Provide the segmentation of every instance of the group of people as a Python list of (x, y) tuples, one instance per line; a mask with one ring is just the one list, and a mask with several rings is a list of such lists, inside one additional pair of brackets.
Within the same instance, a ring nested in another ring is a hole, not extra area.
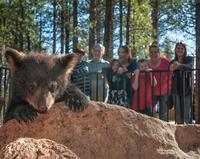
[(131, 49), (127, 46), (120, 46), (118, 49), (118, 59), (112, 59), (110, 62), (103, 59), (105, 49), (103, 45), (97, 44), (92, 51), (92, 58), (87, 62), (83, 60), (84, 55), (84, 51), (77, 49), (75, 52), (78, 58), (78, 62), (71, 77), (73, 83), (78, 87), (92, 100), (102, 101), (123, 106), (129, 108), (131, 108), (138, 112), (151, 116), (155, 110), (155, 106), (159, 104), (159, 116), (161, 120), (168, 121), (168, 113), (169, 97), (172, 97), (174, 107), (176, 111), (175, 115), (176, 123), (180, 124), (185, 123), (192, 123), (192, 83), (193, 78), (191, 70), (193, 68), (194, 62), (193, 57), (187, 55), (186, 45), (183, 43), (177, 43), (175, 47), (175, 58), (171, 61), (166, 58), (161, 56), (159, 47), (156, 43), (149, 46), (149, 59), (141, 59), (137, 61), (132, 58)]

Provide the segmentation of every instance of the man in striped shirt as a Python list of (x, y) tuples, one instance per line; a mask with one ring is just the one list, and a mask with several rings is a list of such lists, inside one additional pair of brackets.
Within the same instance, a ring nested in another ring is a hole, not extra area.
[(83, 58), (85, 54), (84, 51), (80, 49), (76, 49), (75, 52), (75, 53), (77, 56), (77, 63), (73, 71), (71, 78), (72, 83), (76, 84), (74, 85), (76, 86), (84, 93), (89, 97), (90, 97), (90, 80), (88, 75), (89, 71), (88, 66), (88, 62), (84, 61)]

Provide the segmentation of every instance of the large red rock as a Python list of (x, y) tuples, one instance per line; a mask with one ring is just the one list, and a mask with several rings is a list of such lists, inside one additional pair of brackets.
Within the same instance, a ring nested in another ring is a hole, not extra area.
[(0, 154), (0, 158), (3, 159), (79, 159), (76, 155), (65, 146), (57, 143), (53, 141), (46, 139), (41, 139), (23, 138), (19, 138), (18, 140), (10, 143), (1, 150)]
[(20, 137), (28, 137), (37, 139), (44, 138), (49, 139), (66, 146), (82, 159), (139, 159), (187, 159), (200, 158), (200, 126), (198, 125), (177, 126), (163, 122), (158, 119), (145, 116), (128, 109), (122, 107), (101, 103), (91, 102), (90, 106), (83, 112), (72, 112), (62, 103), (55, 104), (48, 113), (39, 115), (33, 122), (27, 123), (19, 123), (14, 120), (10, 121), (0, 128), (0, 148), (15, 140)]

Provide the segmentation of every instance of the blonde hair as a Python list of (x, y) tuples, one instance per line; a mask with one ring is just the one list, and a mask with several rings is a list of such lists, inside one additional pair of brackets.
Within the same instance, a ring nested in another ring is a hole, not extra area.
[(105, 47), (101, 44), (96, 44), (93, 48), (93, 52), (96, 48), (100, 48), (102, 52), (103, 55), (105, 52)]

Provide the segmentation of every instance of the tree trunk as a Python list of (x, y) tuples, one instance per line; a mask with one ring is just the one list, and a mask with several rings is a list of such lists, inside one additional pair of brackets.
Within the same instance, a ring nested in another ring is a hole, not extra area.
[(106, 0), (106, 7), (105, 24), (104, 40), (105, 52), (104, 58), (105, 57), (107, 59), (111, 59), (113, 54), (113, 30), (114, 20), (113, 16), (114, 12), (114, 0)]
[(64, 1), (62, 0), (60, 2), (60, 25), (61, 33), (60, 31), (61, 37), (60, 41), (61, 39), (61, 48), (60, 53), (63, 54), (64, 52), (64, 34), (65, 36), (64, 31), (64, 27), (65, 29), (64, 22), (64, 10), (65, 6), (64, 5)]
[(17, 18), (15, 21), (15, 30), (13, 32), (14, 39), (14, 43), (12, 47), (16, 47), (14, 48), (19, 49), (19, 32), (18, 34), (19, 30), (19, 22)]
[(38, 48), (37, 48), (40, 53), (42, 50), (42, 15), (40, 12), (40, 16), (39, 29), (39, 39)]
[(27, 32), (27, 50), (30, 51), (31, 51), (31, 38), (29, 34), (29, 32)]
[(102, 10), (104, 10), (104, 5), (100, 4), (102, 3), (101, 0), (96, 0), (96, 42), (98, 43), (102, 43), (103, 40), (102, 35), (102, 28), (104, 27), (102, 17), (104, 17), (104, 11), (102, 14)]
[(78, 29), (77, 30), (78, 22), (78, 17), (77, 19), (78, 13), (78, 0), (73, 0), (73, 52), (78, 46), (78, 37), (77, 33)]
[(122, 8), (123, 10), (122, 0), (119, 0), (119, 9), (120, 15), (119, 19), (120, 17), (120, 22), (119, 27), (120, 25), (120, 32), (119, 30), (120, 34), (119, 38), (120, 44), (121, 47), (123, 39), (122, 33), (123, 33), (122, 29), (123, 21), (123, 15)]
[(129, 45), (130, 33), (130, 29), (129, 31), (130, 27), (130, 14), (131, 2), (132, 1), (128, 0), (127, 14), (126, 21), (126, 45)]
[(153, 36), (152, 37), (156, 43), (157, 41), (158, 43), (158, 0), (152, 0), (150, 1), (152, 8), (152, 13), (151, 14), (152, 20), (153, 34), (152, 33)]
[[(3, 95), (2, 92), (2, 77), (3, 79), (2, 71), (3, 73), (2, 68), (0, 68), (0, 100)], [(2, 48), (1, 52), (2, 51), (0, 54), (0, 66), (3, 66), (2, 61), (2, 55), (5, 50), (4, 51), (5, 47), (6, 46), (1, 46)], [(0, 107), (0, 113), (1, 115), (2, 106), (1, 104)]]
[[(196, 68), (200, 69), (200, 0), (196, 0)], [(196, 89), (195, 100), (195, 110), (197, 113), (197, 123), (200, 123), (200, 71), (197, 71), (196, 76), (196, 87), (195, 91)]]
[(65, 13), (64, 16), (65, 14), (65, 53), (69, 53), (69, 44), (70, 38), (69, 40), (70, 36), (70, 14), (69, 7), (69, 3), (67, 0), (65, 3), (65, 11), (64, 9)]
[(56, 35), (57, 31), (57, 22), (56, 24), (57, 20), (57, 15), (56, 10), (57, 4), (56, 0), (53, 0), (53, 54), (56, 54), (56, 43), (57, 39), (56, 41), (57, 37), (57, 33)]
[[(128, 44), (131, 45), (132, 49), (131, 50), (132, 57), (135, 58), (136, 56), (137, 51), (135, 50), (137, 50), (136, 47), (136, 37), (135, 32), (136, 34), (137, 28), (133, 25), (135, 24), (131, 24), (135, 27), (132, 28), (135, 29), (131, 34), (130, 36), (129, 34), (129, 39), (130, 37), (132, 38), (128, 40), (130, 41), (129, 42)], [(133, 4), (132, 9), (130, 15), (133, 14), (135, 16), (136, 15), (135, 12), (135, 7)], [(134, 19), (132, 23), (136, 21)], [(135, 18), (134, 16), (133, 19)], [(130, 21), (129, 22), (130, 24)]]
[(93, 47), (94, 47), (96, 39), (95, 34), (96, 36), (96, 0), (90, 0), (90, 4), (89, 13), (90, 14), (89, 21), (89, 58), (93, 57), (92, 56), (91, 52)]
[(24, 49), (23, 44), (24, 46), (24, 39), (23, 35), (24, 33), (23, 32), (24, 28), (23, 30), (23, 25), (22, 20), (24, 20), (24, 10), (23, 3), (24, 2), (20, 1), (20, 10), (21, 14), (20, 12), (21, 19), (20, 17), (21, 20), (19, 26), (20, 24), (19, 36), (20, 50), (23, 51)]

